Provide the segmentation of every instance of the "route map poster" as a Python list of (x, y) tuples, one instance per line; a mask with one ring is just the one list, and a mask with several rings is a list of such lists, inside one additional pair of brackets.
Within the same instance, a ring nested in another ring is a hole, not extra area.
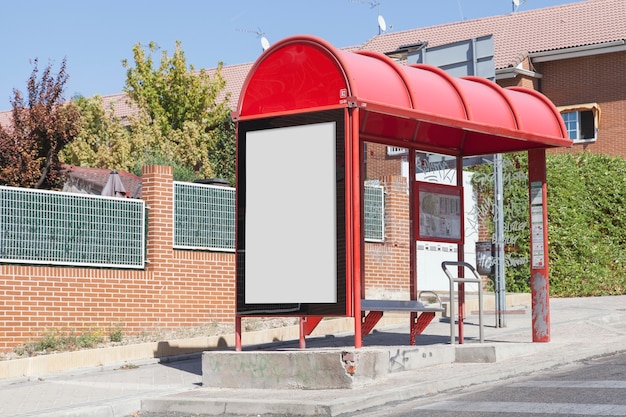
[(462, 187), (433, 183), (416, 181), (415, 185), (417, 200), (417, 225), (416, 236), (418, 240), (444, 242), (462, 244), (464, 239), (463, 202), (463, 194)]

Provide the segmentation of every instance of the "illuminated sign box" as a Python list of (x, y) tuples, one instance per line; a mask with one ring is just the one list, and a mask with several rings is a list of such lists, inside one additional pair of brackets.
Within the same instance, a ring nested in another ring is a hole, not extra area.
[(256, 121), (240, 122), (238, 146), (237, 263), (237, 314), (326, 314), (346, 314), (345, 235), (345, 196), (344, 127), (342, 111), (320, 113), (315, 116), (279, 117)]

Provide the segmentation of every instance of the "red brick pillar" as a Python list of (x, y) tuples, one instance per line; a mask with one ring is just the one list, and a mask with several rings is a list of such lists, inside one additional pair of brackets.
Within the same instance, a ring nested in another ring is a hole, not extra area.
[(173, 172), (171, 166), (149, 165), (142, 168), (142, 198), (145, 202), (147, 207), (147, 216), (148, 234), (146, 243), (147, 247), (147, 270), (153, 272), (166, 268), (173, 255)]

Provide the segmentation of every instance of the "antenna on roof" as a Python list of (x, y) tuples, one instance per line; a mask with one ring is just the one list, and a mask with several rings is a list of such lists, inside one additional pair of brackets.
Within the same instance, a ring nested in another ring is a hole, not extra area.
[(515, 13), (519, 8), (522, 4), (526, 3), (527, 0), (512, 0), (512, 12)]
[(265, 36), (265, 32), (261, 31), (260, 27), (257, 31), (245, 29), (237, 29), (237, 31), (257, 34), (257, 38), (260, 38), (262, 49), (264, 51), (269, 48), (270, 44), (268, 40)]
[(460, 0), (457, 0), (457, 2), (460, 14), (461, 20), (463, 21), (465, 20), (463, 11)]
[(380, 7), (381, 3), (377, 1), (352, 0), (350, 0), (351, 3), (356, 4), (362, 4), (369, 5), (372, 10), (375, 7), (377, 7), (378, 15), (377, 21), (378, 23), (379, 35), (387, 30), (387, 25), (384, 18), (383, 17), (380, 13)]

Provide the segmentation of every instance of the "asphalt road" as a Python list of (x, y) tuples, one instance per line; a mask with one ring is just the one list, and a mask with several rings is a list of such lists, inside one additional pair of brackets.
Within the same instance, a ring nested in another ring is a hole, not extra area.
[(626, 416), (626, 353), (614, 356), (599, 358), (548, 371), (511, 379), (493, 384), (477, 386), (428, 398), (422, 398), (353, 415), (353, 417), (499, 417), (610, 416)]

